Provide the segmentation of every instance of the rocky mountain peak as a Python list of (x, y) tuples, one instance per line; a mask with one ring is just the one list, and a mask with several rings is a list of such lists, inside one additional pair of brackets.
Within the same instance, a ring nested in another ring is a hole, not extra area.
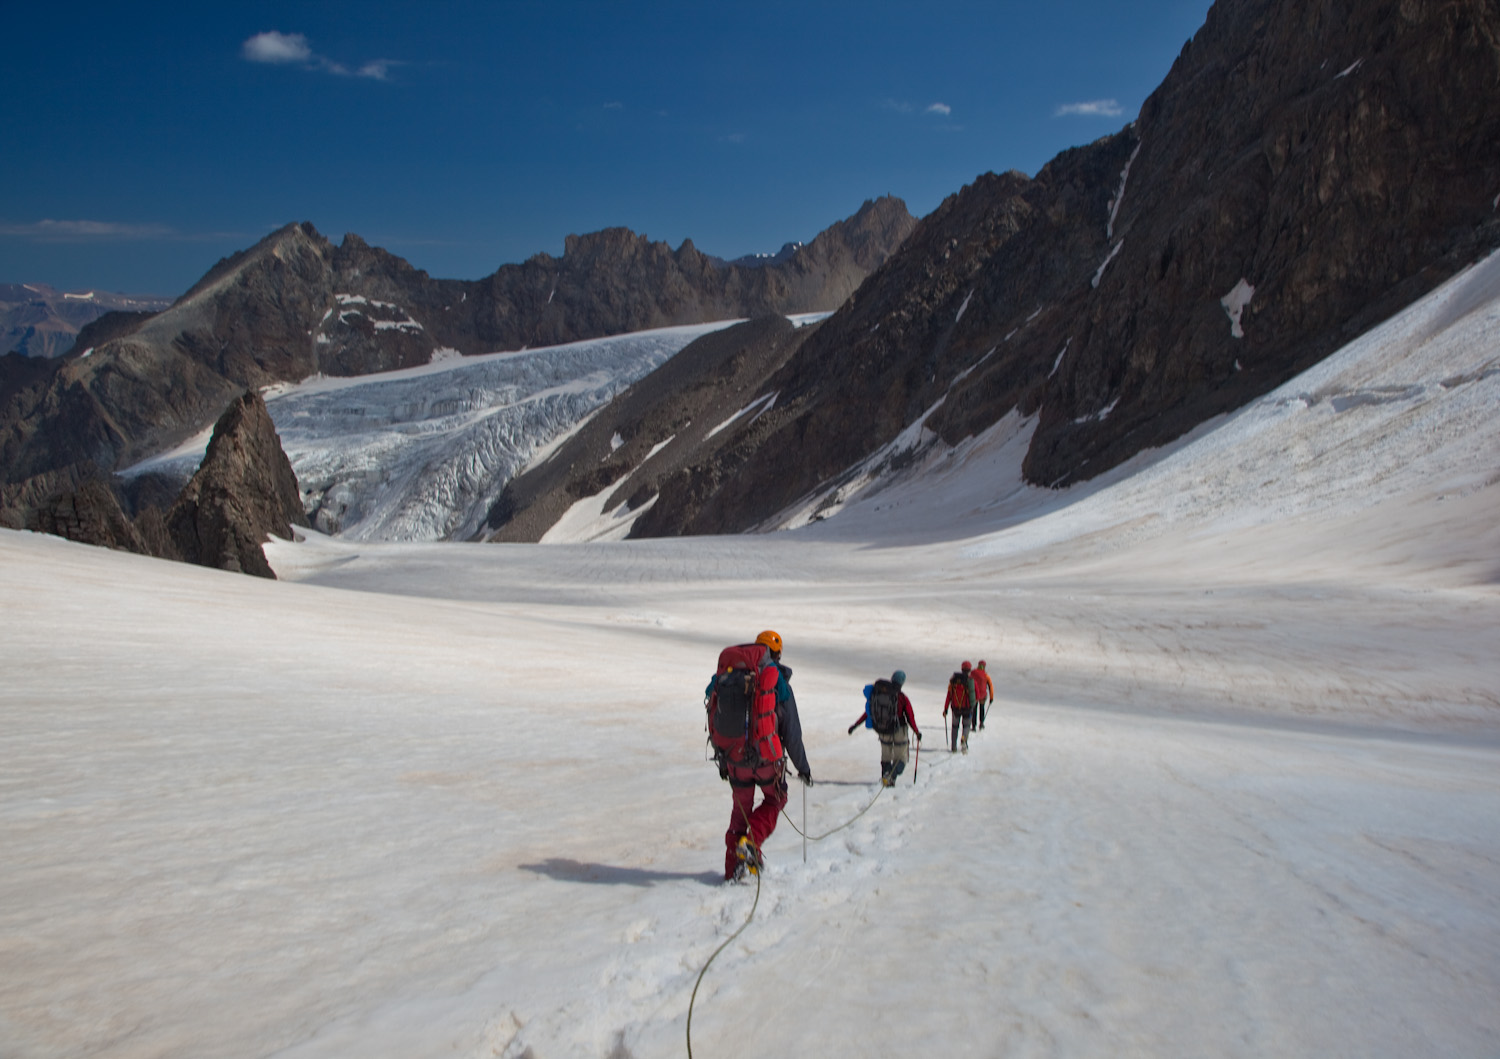
[(836, 494), (850, 474), (917, 420), (950, 446), (983, 431), (1013, 410), (1038, 418), (1023, 472), (1032, 484), (1058, 487), (1090, 477), (1265, 393), (1410, 302), (1500, 242), (1500, 110), (1492, 103), (1500, 77), (1500, 8), (1485, 0), (1420, 5), (1412, 0), (1220, 0), (1133, 124), (1115, 134), (1059, 155), (1035, 174), (985, 174), (941, 204), (766, 384), (781, 395), (754, 433), (720, 446), (672, 481), (640, 528), (660, 533), (741, 531), (764, 523), (782, 508)]
[(201, 466), (173, 505), (166, 519), (167, 529), (184, 560), (202, 565), (275, 578), (260, 546), (272, 535), (290, 539), (293, 524), (308, 526), (296, 480), (261, 396), (248, 391), (232, 403), (217, 422)]

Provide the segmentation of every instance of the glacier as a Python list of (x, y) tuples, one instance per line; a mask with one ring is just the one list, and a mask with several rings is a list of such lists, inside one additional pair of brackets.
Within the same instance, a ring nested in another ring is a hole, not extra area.
[[(262, 392), (300, 486), (308, 517), (319, 531), (353, 541), (410, 541), (466, 540), (474, 537), (509, 480), (548, 449), (549, 444), (697, 338), (738, 322), (734, 320), (659, 329), (536, 349), (461, 358), (446, 357), (423, 366), (366, 376), (333, 378), (317, 376), (296, 385), (271, 387)], [(125, 476), (156, 471), (187, 479), (201, 460), (210, 432), (206, 430), (182, 446), (128, 468)]]

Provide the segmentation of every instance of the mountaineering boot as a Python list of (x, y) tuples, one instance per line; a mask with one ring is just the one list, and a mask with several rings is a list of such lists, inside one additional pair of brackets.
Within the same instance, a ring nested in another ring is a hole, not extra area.
[(764, 866), (763, 858), (757, 846), (749, 836), (741, 836), (737, 842), (736, 851), (739, 863), (736, 873), (738, 878), (746, 874), (758, 874)]

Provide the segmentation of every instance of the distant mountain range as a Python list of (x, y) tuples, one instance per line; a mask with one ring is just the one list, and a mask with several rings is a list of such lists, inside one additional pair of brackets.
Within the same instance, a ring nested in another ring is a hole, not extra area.
[(207, 426), (244, 390), (324, 374), (350, 376), (426, 364), (436, 356), (490, 353), (669, 326), (772, 313), (832, 310), (892, 253), (916, 223), (899, 199), (873, 200), (805, 245), (786, 248), (772, 259), (745, 265), (710, 258), (686, 241), (676, 250), (621, 228), (567, 238), (562, 258), (541, 254), (476, 281), (438, 280), (352, 234), (336, 246), (307, 224), (288, 225), (247, 250), (222, 261), (168, 309), (153, 316), (105, 315), (82, 333), (74, 355), (43, 363), (16, 356), (0, 357), (0, 509), (13, 524), (55, 491), (169, 448)]
[(50, 358), (60, 356), (71, 350), (81, 329), (107, 313), (116, 312), (150, 314), (166, 309), (171, 303), (171, 298), (121, 294), (95, 290), (64, 292), (45, 284), (0, 284), (0, 353), (15, 352), (25, 356)]

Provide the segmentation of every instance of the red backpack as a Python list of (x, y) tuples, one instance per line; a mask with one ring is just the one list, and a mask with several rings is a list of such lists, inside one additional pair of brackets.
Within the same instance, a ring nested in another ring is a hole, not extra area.
[(949, 686), (952, 705), (955, 710), (966, 710), (973, 706), (972, 685), (963, 672), (955, 672), (950, 679)]
[(722, 776), (727, 779), (729, 765), (750, 769), (779, 762), (784, 754), (777, 730), (775, 691), (780, 675), (765, 644), (748, 644), (725, 648), (721, 653), (706, 703), (709, 735)]

